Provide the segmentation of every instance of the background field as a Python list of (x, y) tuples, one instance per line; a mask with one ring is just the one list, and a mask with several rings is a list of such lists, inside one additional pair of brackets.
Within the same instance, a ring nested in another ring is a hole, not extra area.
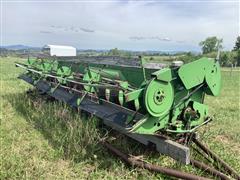
[[(149, 151), (143, 146), (121, 135), (117, 135), (117, 140), (112, 139), (103, 128), (98, 128), (99, 124), (97, 119), (91, 118), (86, 118), (83, 113), (81, 117), (75, 112), (63, 104), (56, 102), (50, 102), (42, 98), (37, 98), (31, 95), (27, 95), (26, 92), (30, 87), (27, 83), (17, 79), (17, 75), (22, 71), (14, 66), (14, 61), (24, 61), (21, 59), (5, 57), (0, 59), (0, 80), (1, 84), (0, 93), (0, 118), (1, 122), (0, 131), (1, 144), (0, 151), (0, 179), (87, 179), (143, 179), (147, 178), (152, 179), (169, 179), (168, 177), (141, 169), (128, 167), (118, 159), (108, 153), (98, 142), (100, 138), (107, 137), (117, 146), (122, 148), (126, 152), (136, 155), (143, 154), (146, 161), (162, 165), (201, 175), (206, 175), (205, 173), (190, 166), (183, 166), (168, 157)], [(235, 71), (231, 72), (227, 67), (222, 72), (222, 81), (223, 87), (220, 97), (207, 97), (206, 102), (210, 108), (210, 114), (214, 116), (214, 121), (207, 126), (202, 128), (199, 133), (201, 137), (210, 147), (214, 151), (233, 167), (240, 173), (240, 120), (239, 115), (240, 99), (240, 71)]]

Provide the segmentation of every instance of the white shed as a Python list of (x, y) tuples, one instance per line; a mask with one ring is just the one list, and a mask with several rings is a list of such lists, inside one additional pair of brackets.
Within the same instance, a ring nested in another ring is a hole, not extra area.
[(61, 57), (61, 56), (65, 57), (70, 56), (76, 56), (76, 48), (75, 48), (71, 46), (67, 46), (53, 45), (45, 45), (43, 48), (43, 52), (49, 54), (51, 56), (56, 56)]

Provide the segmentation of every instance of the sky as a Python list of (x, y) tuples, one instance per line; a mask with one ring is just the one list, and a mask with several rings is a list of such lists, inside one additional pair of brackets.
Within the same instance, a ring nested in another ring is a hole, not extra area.
[(233, 48), (236, 39), (239, 34), (239, 1), (216, 1), (212, 0), (208, 1), (185, 1), (170, 1), (111, 1), (107, 0), (101, 1), (61, 1), (53, 0), (49, 1), (45, 0), (27, 0), (23, 1), (11, 0), (1, 0), (1, 46), (19, 44), (41, 47), (46, 44), (70, 45), (82, 49), (107, 49), (116, 48), (128, 50), (147, 50), (170, 51), (200, 51), (199, 42), (210, 36), (216, 36), (223, 39), (223, 45), (224, 49), (229, 50)]

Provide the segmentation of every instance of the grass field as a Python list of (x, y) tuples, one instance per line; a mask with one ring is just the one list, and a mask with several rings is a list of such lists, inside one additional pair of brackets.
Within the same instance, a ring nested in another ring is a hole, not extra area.
[(158, 62), (166, 64), (169, 64), (173, 61), (177, 59), (177, 56), (160, 56), (154, 55), (156, 56), (146, 56), (144, 57), (147, 61), (152, 62)]
[[(111, 138), (103, 128), (98, 128), (99, 124), (97, 119), (92, 118), (88, 119), (82, 115), (81, 117), (68, 107), (63, 104), (55, 102), (50, 102), (42, 98), (37, 98), (31, 95), (27, 95), (26, 92), (30, 87), (27, 83), (17, 79), (17, 75), (22, 71), (14, 66), (14, 60), (22, 61), (21, 59), (11, 58), (0, 58), (0, 77), (1, 81), (0, 96), (0, 118), (1, 122), (0, 131), (0, 137), (1, 141), (0, 150), (0, 179), (170, 179), (162, 174), (153, 173), (144, 170), (127, 166), (118, 159), (108, 153), (102, 146), (98, 144), (99, 139), (105, 137)], [(201, 139), (207, 143), (213, 151), (219, 155), (240, 173), (240, 120), (239, 116), (240, 110), (240, 71), (229, 71), (226, 68), (222, 73), (222, 92), (220, 97), (207, 97), (206, 102), (210, 107), (210, 114), (214, 116), (214, 121), (200, 130)], [(206, 175), (205, 173), (190, 166), (184, 166), (174, 161), (170, 158), (159, 154), (155, 152), (150, 152), (143, 146), (119, 134), (117, 139), (111, 139), (112, 143), (119, 147), (125, 151), (135, 155), (143, 154), (146, 161), (200, 175)]]

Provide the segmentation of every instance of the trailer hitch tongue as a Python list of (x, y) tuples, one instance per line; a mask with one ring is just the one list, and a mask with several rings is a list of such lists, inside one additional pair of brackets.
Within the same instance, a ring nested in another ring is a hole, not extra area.
[(109, 143), (105, 141), (103, 141), (99, 142), (111, 152), (122, 159), (123, 161), (132, 166), (138, 167), (150, 170), (150, 171), (159, 172), (170, 176), (187, 180), (208, 180), (208, 178), (203, 177), (187, 173), (168, 168), (163, 167), (147, 163), (139, 159), (135, 158), (132, 157), (132, 156), (125, 154), (113, 146)]

